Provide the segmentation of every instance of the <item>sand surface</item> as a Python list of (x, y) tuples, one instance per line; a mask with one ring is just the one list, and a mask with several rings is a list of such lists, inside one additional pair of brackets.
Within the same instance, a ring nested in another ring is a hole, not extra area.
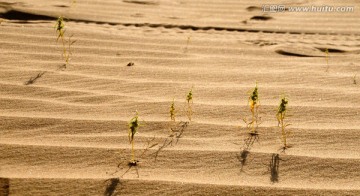
[[(360, 195), (360, 5), (358, 1), (333, 1), (317, 0), (277, 1), (278, 5), (312, 5), (354, 6), (354, 12), (265, 13), (260, 10), (264, 2), (257, 1), (173, 0), (77, 0), (74, 4), (64, 0), (31, 0), (15, 1), (5, 0), (0, 3), (0, 74), (0, 195)], [(259, 89), (261, 124), (258, 129), (259, 137), (249, 149), (248, 154), (244, 154), (244, 141), (250, 136), (242, 119), (251, 117), (247, 97), (257, 81)], [(173, 140), (173, 145), (162, 147), (169, 140), (169, 109), (171, 102), (175, 100), (177, 122), (185, 121), (186, 95), (193, 86), (193, 117), (180, 138)], [(275, 115), (282, 93), (289, 97), (288, 121), (291, 132), (287, 142), (292, 146), (282, 153), (279, 127)], [(65, 69), (60, 69), (64, 63), (61, 43), (56, 41), (55, 20), (61, 15), (66, 18), (65, 38), (73, 34), (72, 57)], [(141, 126), (135, 137), (135, 153), (139, 162), (137, 167), (128, 167), (131, 149), (128, 139), (128, 122), (138, 110)], [(325, 50), (329, 51), (327, 64)], [(126, 65), (133, 61), (133, 66)]]

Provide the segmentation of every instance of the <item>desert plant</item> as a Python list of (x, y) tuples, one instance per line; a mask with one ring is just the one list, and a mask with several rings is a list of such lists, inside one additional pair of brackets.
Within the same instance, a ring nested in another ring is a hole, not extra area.
[(192, 108), (193, 102), (193, 95), (192, 90), (193, 92), (193, 87), (192, 87), (188, 94), (186, 98), (187, 104), (187, 111), (186, 113), (189, 120), (190, 121), (191, 121), (193, 112)]
[(253, 135), (259, 134), (257, 132), (258, 125), (260, 124), (259, 119), (259, 110), (260, 102), (259, 98), (257, 82), (254, 89), (250, 94), (248, 100), (249, 108), (250, 106), (251, 118), (249, 122), (246, 118), (243, 119), (246, 124), (250, 134)]
[(140, 125), (139, 126), (138, 113), (136, 110), (136, 114), (129, 122), (129, 130), (128, 135), (129, 141), (131, 145), (131, 158), (129, 164), (130, 165), (136, 165), (138, 161), (136, 160), (135, 160), (134, 143), (134, 138)]
[(58, 43), (59, 39), (60, 39), (62, 43), (63, 49), (63, 53), (62, 55), (66, 62), (66, 55), (67, 57), (66, 53), (68, 52), (66, 52), (65, 35), (65, 24), (64, 19), (61, 15), (56, 21), (56, 23), (54, 27), (56, 31), (57, 35), (57, 39), (56, 40)]
[(174, 122), (176, 121), (175, 116), (175, 103), (174, 98), (173, 100), (170, 107), (170, 119), (173, 123)]
[(72, 52), (71, 47), (76, 41), (77, 40), (73, 41), (70, 39), (74, 36), (72, 34), (68, 39), (67, 41), (65, 38), (65, 24), (64, 19), (61, 15), (56, 21), (56, 23), (54, 27), (57, 33), (57, 37), (56, 41), (58, 42), (60, 38), (61, 40), (62, 45), (63, 49), (63, 52), (62, 57), (64, 58), (65, 64), (61, 67), (66, 68), (68, 64), (69, 66), (69, 62), (71, 58)]
[[(177, 144), (182, 135), (189, 123), (189, 121), (184, 122), (182, 121), (177, 123), (176, 120), (176, 115), (175, 102), (174, 98), (169, 108), (170, 120), (169, 127), (170, 131), (170, 135), (165, 139), (163, 144), (157, 148), (159, 149), (152, 155), (155, 155), (155, 161), (156, 161), (159, 154), (163, 149), (171, 145), (171, 147), (176, 139), (176, 144)], [(191, 121), (191, 117), (192, 111), (191, 107), (192, 101), (192, 89), (191, 89), (187, 96), (186, 101), (187, 99), (187, 106), (188, 106), (187, 110), (187, 114), (190, 121)]]
[(65, 27), (64, 19), (61, 15), (56, 21), (56, 23), (54, 27), (58, 35), (57, 38), (57, 42), (61, 37), (61, 39), (64, 45), (64, 41)]
[(278, 126), (280, 127), (281, 131), (281, 139), (284, 145), (283, 148), (284, 150), (289, 147), (287, 143), (287, 138), (290, 133), (290, 131), (284, 129), (291, 124), (286, 124), (284, 121), (286, 117), (286, 116), (288, 101), (287, 97), (283, 96), (281, 99), (276, 116), (278, 121)]

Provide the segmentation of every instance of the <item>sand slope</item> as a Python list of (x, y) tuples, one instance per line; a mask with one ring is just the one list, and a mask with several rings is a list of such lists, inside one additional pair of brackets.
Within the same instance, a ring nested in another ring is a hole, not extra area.
[[(160, 1), (130, 0), (118, 1), (78, 0), (72, 7), (69, 1), (40, 1), (3, 1), (0, 5), (1, 18), (9, 19), (0, 25), (0, 132), (0, 195), (248, 195), (360, 195), (360, 189), (360, 100), (359, 77), (360, 29), (358, 3), (351, 1), (344, 3), (337, 1), (294, 2), (278, 1), (285, 5), (354, 5), (355, 13), (273, 13), (270, 20), (252, 20), (253, 16), (265, 16), (259, 9), (262, 5), (247, 1)], [(240, 156), (247, 135), (243, 117), (250, 117), (247, 101), (249, 92), (258, 81), (261, 102), (260, 115), (263, 122), (259, 128), (260, 136), (246, 157)], [(177, 121), (184, 121), (185, 96), (192, 86), (194, 95), (194, 116), (176, 145), (164, 147), (156, 156), (157, 151), (169, 137), (169, 107), (174, 97), (178, 111)], [(288, 142), (293, 146), (282, 154), (280, 136), (275, 115), (280, 95), (285, 93), (289, 98), (289, 128), (292, 132)], [(60, 14), (71, 20), (66, 22), (66, 35), (74, 34), (73, 54), (69, 66), (63, 71), (58, 68), (63, 64), (61, 43), (56, 43), (55, 20)], [(143, 125), (135, 139), (136, 154), (140, 160), (138, 175), (135, 168), (128, 169), (127, 163), (130, 157), (127, 123), (135, 113), (138, 109)], [(271, 172), (274, 167), (272, 160), (277, 153), (280, 157), (276, 172)], [(30, 85), (24, 84), (40, 73), (44, 73)], [(330, 49), (329, 66), (326, 62), (325, 47)], [(158, 144), (144, 152), (151, 144)], [(132, 61), (134, 66), (125, 66)]]

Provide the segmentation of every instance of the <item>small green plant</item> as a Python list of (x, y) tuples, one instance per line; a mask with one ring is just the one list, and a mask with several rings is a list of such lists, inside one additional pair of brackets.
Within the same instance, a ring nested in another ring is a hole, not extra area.
[(58, 35), (57, 38), (57, 42), (59, 39), (60, 37), (64, 45), (64, 39), (65, 29), (65, 25), (64, 20), (62, 16), (60, 16), (56, 21), (56, 23), (54, 27)]
[(174, 122), (176, 121), (175, 116), (175, 103), (174, 98), (173, 100), (170, 107), (170, 119), (173, 123)]
[(61, 40), (62, 45), (63, 49), (63, 53), (62, 56), (64, 59), (65, 63), (62, 67), (66, 69), (67, 65), (69, 65), (72, 53), (71, 47), (76, 41), (77, 40), (73, 41), (70, 39), (74, 36), (72, 34), (68, 39), (67, 41), (65, 38), (65, 34), (66, 30), (65, 29), (65, 24), (64, 19), (61, 15), (56, 21), (56, 23), (54, 27), (57, 33), (57, 37), (56, 41), (58, 42), (60, 38)]
[(186, 113), (189, 120), (190, 121), (192, 120), (192, 116), (193, 112), (192, 108), (193, 102), (193, 92), (192, 94), (193, 89), (192, 87), (188, 94), (186, 98), (187, 104), (187, 111)]
[(169, 126), (170, 136), (174, 136), (173, 127), (175, 127), (176, 123), (176, 112), (175, 105), (175, 101), (173, 98), (173, 102), (172, 100), (169, 111), (170, 115), (170, 119)]
[(284, 129), (291, 124), (286, 124), (284, 121), (286, 117), (287, 108), (288, 102), (288, 100), (284, 95), (281, 99), (276, 116), (278, 121), (278, 126), (280, 127), (281, 131), (281, 139), (284, 145), (283, 148), (284, 150), (290, 147), (288, 146), (287, 142), (287, 138), (290, 133), (290, 131)]
[(246, 124), (250, 134), (253, 135), (257, 135), (257, 129), (259, 124), (259, 112), (260, 102), (259, 98), (257, 82), (254, 89), (250, 94), (249, 97), (248, 102), (250, 109), (251, 115), (251, 119), (250, 121), (246, 120), (246, 118), (243, 119)]
[(136, 166), (138, 161), (136, 160), (135, 160), (134, 143), (134, 139), (135, 135), (137, 132), (139, 125), (140, 127), (138, 117), (138, 113), (136, 110), (136, 114), (129, 122), (129, 130), (128, 135), (129, 141), (131, 145), (131, 158), (129, 164), (130, 165)]
[(192, 94), (193, 87), (189, 92), (186, 97), (186, 105), (187, 109), (186, 110), (186, 114), (189, 120), (185, 122), (181, 121), (180, 122), (176, 122), (176, 116), (175, 99), (172, 100), (169, 110), (170, 119), (169, 126), (170, 132), (169, 137), (165, 139), (163, 144), (157, 148), (159, 149), (152, 155), (155, 155), (155, 161), (156, 161), (159, 154), (163, 149), (169, 146), (173, 146), (173, 143), (177, 144), (178, 142), (185, 130), (191, 120), (192, 113), (193, 113), (192, 109), (193, 99), (193, 92)]

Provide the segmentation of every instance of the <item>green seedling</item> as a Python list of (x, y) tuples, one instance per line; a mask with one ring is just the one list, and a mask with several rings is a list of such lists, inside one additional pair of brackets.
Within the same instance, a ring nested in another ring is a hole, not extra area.
[(173, 123), (174, 122), (176, 121), (175, 116), (175, 103), (174, 98), (173, 100), (170, 107), (170, 119)]
[(244, 118), (245, 119), (243, 119), (246, 124), (250, 134), (252, 135), (256, 135), (258, 134), (257, 130), (259, 123), (259, 112), (260, 102), (258, 92), (258, 87), (256, 82), (256, 85), (254, 89), (250, 94), (248, 102), (250, 108), (251, 116), (251, 120), (249, 121)]
[(260, 104), (259, 100), (258, 91), (257, 83), (254, 89), (249, 98), (250, 112), (251, 110), (252, 116), (252, 133), (256, 133), (257, 132), (256, 128), (258, 117), (258, 109)]
[(190, 121), (191, 121), (193, 112), (192, 108), (193, 102), (193, 95), (192, 90), (193, 92), (193, 88), (192, 87), (188, 94), (186, 98), (187, 104), (187, 113), (186, 113), (189, 120)]
[(188, 117), (189, 121), (184, 122), (182, 121), (177, 123), (176, 120), (176, 115), (175, 100), (172, 101), (169, 110), (170, 117), (170, 121), (169, 125), (170, 133), (169, 137), (165, 139), (163, 144), (157, 148), (159, 149), (154, 153), (153, 154), (155, 157), (155, 161), (156, 161), (159, 154), (163, 149), (169, 146), (173, 146), (174, 141), (176, 141), (176, 145), (178, 142), (185, 130), (191, 120), (192, 110), (192, 100), (193, 98), (192, 89), (191, 89), (188, 94), (186, 98), (187, 104), (187, 109), (186, 113)]
[(131, 159), (129, 163), (129, 165), (136, 166), (138, 161), (136, 160), (135, 160), (134, 143), (134, 138), (140, 125), (139, 126), (138, 113), (137, 111), (136, 114), (129, 122), (129, 130), (128, 135), (129, 141), (131, 145)]
[(58, 35), (57, 38), (57, 42), (61, 37), (61, 39), (64, 45), (64, 39), (65, 29), (65, 25), (64, 20), (62, 16), (60, 16), (56, 21), (56, 23), (54, 27)]
[(172, 103), (171, 103), (169, 111), (170, 115), (170, 119), (169, 126), (170, 136), (173, 136), (173, 126), (175, 126), (176, 120), (175, 102), (173, 98), (173, 100)]
[(290, 147), (288, 146), (287, 142), (287, 138), (290, 133), (290, 131), (284, 129), (291, 124), (286, 124), (284, 121), (287, 115), (286, 114), (287, 110), (288, 100), (284, 95), (281, 99), (276, 116), (278, 121), (278, 126), (280, 127), (281, 131), (281, 139), (284, 145), (283, 148), (284, 150)]
[(57, 37), (56, 41), (58, 42), (60, 38), (62, 43), (63, 48), (63, 52), (62, 56), (65, 62), (65, 64), (61, 67), (66, 69), (67, 65), (69, 65), (72, 54), (71, 46), (77, 41), (73, 41), (70, 39), (74, 36), (72, 34), (66, 41), (65, 36), (65, 25), (64, 18), (60, 16), (57, 20), (55, 25), (54, 27), (57, 33)]
[(57, 35), (57, 37), (56, 41), (58, 42), (60, 38), (63, 48), (63, 52), (62, 56), (64, 59), (66, 63), (64, 66), (65, 68), (68, 63), (69, 55), (67, 53), (65, 37), (65, 24), (64, 19), (61, 15), (56, 21), (56, 23), (54, 27), (56, 31)]

